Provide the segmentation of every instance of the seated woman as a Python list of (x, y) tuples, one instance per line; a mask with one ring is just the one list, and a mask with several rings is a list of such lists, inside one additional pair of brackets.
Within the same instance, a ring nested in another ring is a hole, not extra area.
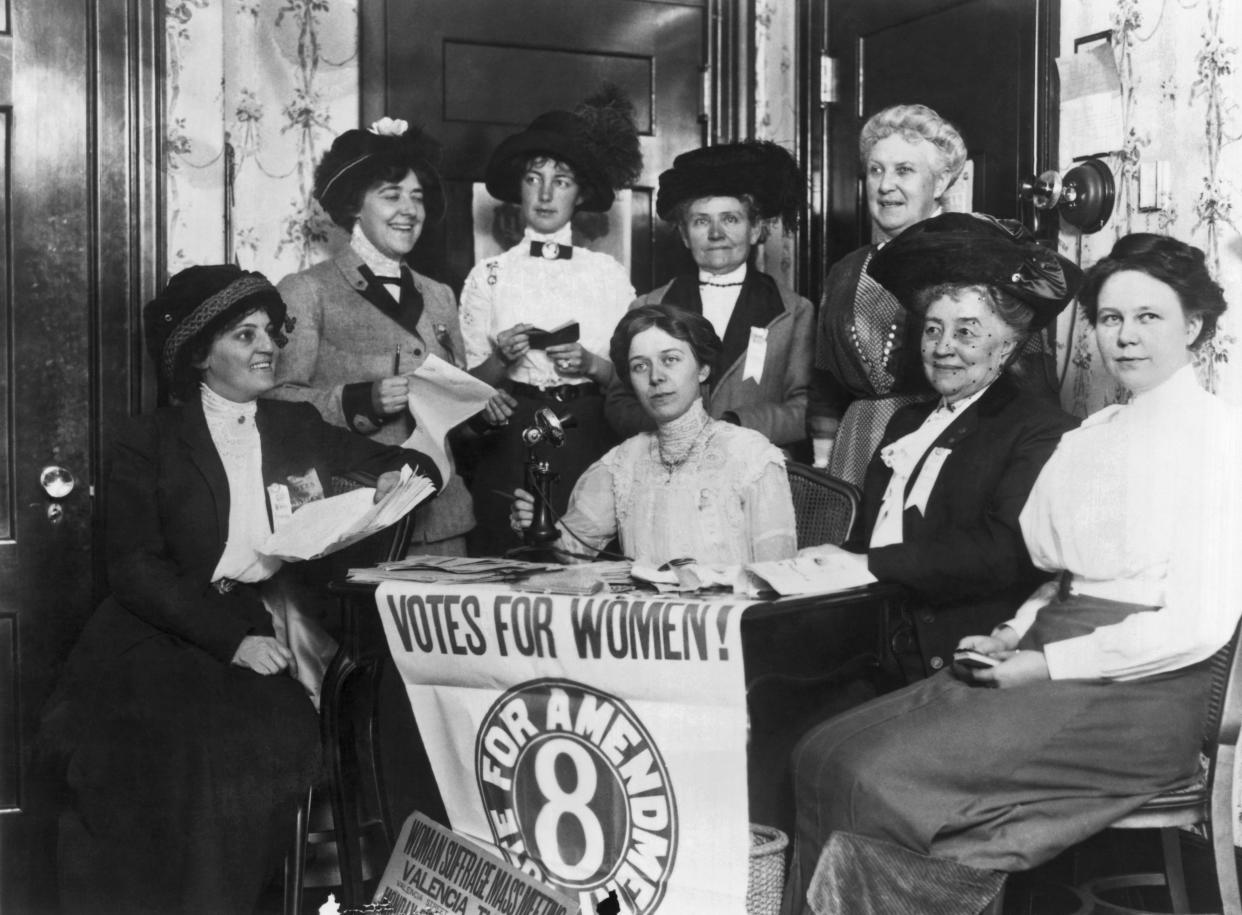
[(1198, 249), (1161, 235), (1126, 236), (1089, 273), (1079, 296), (1110, 374), (1132, 394), (1129, 404), (1106, 407), (1065, 436), (1039, 477), (1021, 514), (1021, 528), (1038, 567), (1061, 573), (1060, 581), (1040, 587), (1010, 621), (961, 643), (996, 660), (995, 667), (974, 670), (961, 666), (827, 721), (804, 739), (792, 759), (798, 799), (797, 852), (785, 899), (787, 913), (978, 912), (996, 896), (1007, 873), (1034, 867), (1158, 795), (1197, 776), (1211, 656), (1231, 639), (1242, 608), (1242, 470), (1242, 416), (1197, 385), (1192, 350), (1211, 335), (1226, 304)]
[[(708, 415), (759, 431), (777, 446), (789, 447), (806, 440), (806, 409), (814, 331), (814, 308), (810, 302), (751, 265), (751, 252), (767, 230), (765, 221), (779, 217), (788, 229), (794, 229), (805, 185), (796, 162), (786, 150), (771, 142), (744, 142), (703, 147), (680, 155), (660, 177), (656, 208), (660, 217), (675, 224), (698, 269), (640, 297), (631, 308), (652, 304), (676, 305), (705, 316), (724, 344), (719, 371), (713, 373), (704, 394)], [(605, 413), (612, 428), (622, 437), (656, 428), (627, 385), (615, 377), (607, 390)]]
[(944, 668), (961, 637), (990, 628), (1007, 617), (1046, 576), (1032, 566), (1017, 519), (1038, 474), (1063, 434), (1079, 421), (1043, 399), (1021, 389), (1006, 368), (1019, 358), (1028, 339), (1050, 323), (1071, 298), (1082, 276), (1078, 268), (1041, 246), (1019, 223), (950, 212), (913, 225), (879, 251), (868, 266), (872, 276), (901, 301), (921, 325), (921, 369), (939, 399), (905, 406), (892, 417), (866, 473), (859, 535), (852, 548), (866, 550), (869, 570), (881, 581), (903, 584), (913, 592), (899, 627), (888, 639), (907, 682)]
[(251, 912), (282, 851), (278, 840), (291, 833), (295, 804), (305, 795), (320, 765), (320, 732), (314, 706), (295, 669), (294, 653), (275, 633), (272, 615), (299, 571), (258, 551), (280, 513), (280, 493), (326, 487), (334, 472), (361, 471), (380, 475), (377, 493), (391, 488), (406, 463), (441, 484), (435, 465), (420, 453), (382, 445), (323, 421), (311, 405), (256, 399), (273, 386), (278, 352), (290, 327), (278, 291), (261, 275), (228, 265), (192, 267), (177, 274), (143, 312), (148, 348), (180, 404), (136, 419), (117, 439), (108, 486), (108, 574), (113, 591), (88, 622), (46, 715), (41, 740), (47, 750), (65, 761), (74, 804), (61, 816), (61, 901), (64, 912)]
[[(656, 431), (637, 434), (606, 453), (581, 476), (570, 497), (569, 507), (558, 525), (563, 535), (556, 545), (567, 552), (600, 551), (617, 535), (623, 552), (640, 564), (656, 566), (679, 557), (708, 563), (735, 564), (792, 557), (796, 543), (792, 499), (781, 453), (762, 434), (710, 418), (703, 407), (701, 389), (714, 370), (721, 351), (721, 342), (705, 317), (670, 305), (647, 305), (626, 313), (611, 338), (610, 356), (617, 373), (655, 423)], [(511, 512), (511, 527), (520, 533), (533, 521), (533, 497), (519, 488)]]

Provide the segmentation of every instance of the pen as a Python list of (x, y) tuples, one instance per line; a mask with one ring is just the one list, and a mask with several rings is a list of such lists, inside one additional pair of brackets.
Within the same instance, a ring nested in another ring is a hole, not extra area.
[(395, 351), (393, 365), (393, 374), (395, 375), (399, 374), (400, 367), (401, 345), (399, 342), (396, 346)]
[(502, 497), (511, 502), (517, 500), (513, 493), (492, 488), (491, 491), (495, 494)]

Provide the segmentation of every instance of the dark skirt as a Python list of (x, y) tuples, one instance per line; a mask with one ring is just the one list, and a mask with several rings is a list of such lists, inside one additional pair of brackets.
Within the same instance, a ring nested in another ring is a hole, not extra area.
[(73, 802), (60, 819), (60, 874), (62, 910), (67, 913), (244, 913), (253, 911), (267, 879), (274, 875), (292, 835), (296, 805), (320, 772), (321, 746), (318, 718), (304, 688), (289, 675), (264, 676), (218, 660), (170, 635), (158, 634), (116, 657), (95, 649), (108, 641), (106, 633), (91, 631), (124, 609), (108, 600), (90, 622), (70, 662), (66, 678), (46, 717), (42, 741), (61, 758)]
[(510, 494), (517, 488), (526, 488), (525, 467), (530, 451), (522, 439), (522, 430), (531, 425), (535, 411), (548, 407), (560, 418), (572, 417), (575, 424), (566, 430), (565, 443), (559, 448), (544, 442), (535, 448), (538, 458), (549, 462), (556, 477), (551, 488), (551, 503), (557, 518), (564, 514), (574, 485), (585, 470), (618, 442), (604, 418), (602, 394), (594, 393), (563, 402), (518, 391), (514, 393), (517, 406), (507, 425), (487, 434), (479, 443), (471, 477), (476, 526), (467, 537), (470, 556), (496, 556), (522, 545), (522, 540), (510, 527), (510, 500), (499, 493)]
[[(788, 915), (808, 911), (807, 895), (819, 901), (808, 909), (819, 912), (836, 903), (843, 870), (860, 866), (826, 845), (831, 835), (861, 838), (874, 849), (877, 842), (927, 857), (927, 874), (938, 868), (1009, 872), (1030, 869), (1098, 831), (1158, 794), (1198, 775), (1203, 716), (1210, 679), (1209, 661), (1180, 670), (1134, 681), (1050, 680), (1010, 689), (990, 689), (961, 682), (948, 671), (833, 718), (809, 733), (795, 749), (792, 766), (798, 808), (795, 847), (784, 910)], [(991, 897), (986, 894), (960, 905), (959, 912), (978, 911)], [(861, 900), (833, 913), (881, 911)], [(871, 885), (890, 883), (882, 872), (868, 877)], [(900, 887), (886, 886), (889, 911)]]

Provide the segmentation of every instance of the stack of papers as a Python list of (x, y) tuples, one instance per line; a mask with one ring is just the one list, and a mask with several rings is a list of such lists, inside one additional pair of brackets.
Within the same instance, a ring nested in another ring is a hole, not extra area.
[(348, 574), (349, 581), (376, 582), (392, 580), (465, 584), (473, 583), (510, 582), (536, 573), (564, 569), (560, 564), (536, 563), (502, 558), (480, 557), (470, 558), (445, 556), (421, 555), (381, 564), (377, 567), (351, 569)]
[(402, 469), (399, 483), (378, 502), (374, 502), (375, 488), (361, 488), (328, 498), (305, 503), (275, 532), (271, 534), (260, 550), (263, 554), (290, 561), (312, 559), (334, 552), (394, 524), (435, 491), (430, 480), (406, 467)]

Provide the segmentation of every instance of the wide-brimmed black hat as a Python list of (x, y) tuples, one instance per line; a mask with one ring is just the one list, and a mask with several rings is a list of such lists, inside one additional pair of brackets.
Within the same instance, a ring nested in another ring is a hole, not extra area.
[(776, 143), (765, 141), (745, 141), (704, 147), (681, 154), (674, 159), (673, 166), (660, 175), (656, 206), (658, 215), (667, 221), (680, 203), (716, 196), (740, 197), (747, 195), (753, 198), (761, 219), (780, 217), (786, 228), (792, 230), (796, 227), (800, 210), (805, 198), (805, 186), (799, 167), (790, 153)]
[(444, 194), (437, 166), (440, 156), (440, 145), (419, 128), (407, 125), (405, 121), (383, 118), (366, 129), (350, 129), (337, 136), (316, 169), (313, 196), (336, 222), (342, 225), (351, 222), (362, 194), (387, 171), (394, 168), (413, 170), (418, 176), (423, 189), (427, 219), (434, 222), (443, 217), (445, 210)]
[(945, 213), (914, 224), (881, 248), (868, 263), (868, 272), (909, 310), (917, 310), (916, 294), (921, 290), (938, 284), (987, 285), (1001, 290), (1034, 309), (1033, 330), (1047, 326), (1073, 298), (1084, 278), (1077, 265), (1037, 242), (1032, 234), (1022, 223), (981, 214)]
[(165, 382), (178, 392), (192, 376), (189, 365), (190, 355), (199, 343), (227, 325), (232, 320), (257, 308), (265, 310), (273, 328), (273, 340), (281, 347), (287, 341), (283, 333), (292, 330), (292, 322), (287, 317), (287, 307), (274, 286), (261, 273), (243, 270), (235, 265), (191, 266), (174, 275), (161, 293), (144, 306), (143, 319), (147, 348)]
[(506, 138), (493, 151), (485, 171), (485, 184), (490, 194), (500, 200), (512, 203), (521, 203), (521, 181), (528, 163), (534, 156), (545, 155), (572, 166), (582, 195), (578, 209), (597, 212), (608, 211), (615, 198), (615, 190), (631, 186), (641, 174), (642, 160), (632, 104), (615, 85), (605, 84), (598, 93), (586, 99), (574, 111), (554, 110), (539, 115), (522, 131)]

